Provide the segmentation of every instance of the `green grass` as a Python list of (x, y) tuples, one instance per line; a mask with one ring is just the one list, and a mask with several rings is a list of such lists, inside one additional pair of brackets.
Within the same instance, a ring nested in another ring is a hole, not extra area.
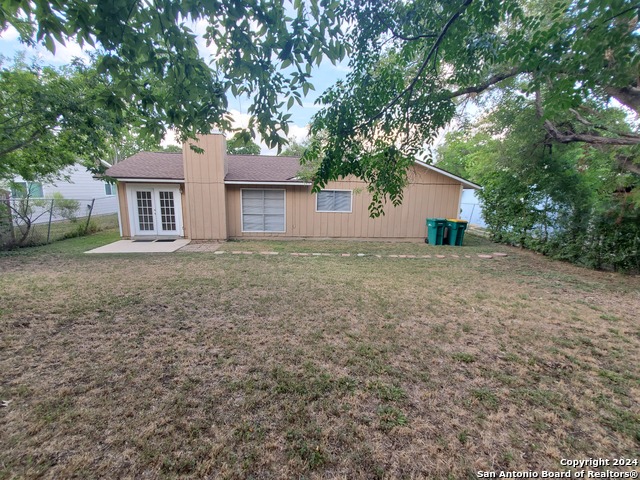
[[(468, 248), (443, 247), (463, 258), (307, 257), (188, 253), (140, 255), (84, 255), (84, 251), (119, 239), (116, 230), (5, 253), (0, 256), (0, 400), (11, 400), (8, 407), (0, 409), (0, 478), (331, 478), (470, 478), (471, 472), (499, 468), (558, 471), (560, 458), (636, 458), (640, 447), (640, 367), (637, 362), (640, 334), (635, 313), (640, 310), (640, 278), (585, 270), (471, 236)], [(421, 255), (441, 250), (418, 243), (252, 241), (227, 243), (222, 250), (337, 252)], [(474, 253), (500, 251), (510, 254), (505, 258), (482, 260)]]

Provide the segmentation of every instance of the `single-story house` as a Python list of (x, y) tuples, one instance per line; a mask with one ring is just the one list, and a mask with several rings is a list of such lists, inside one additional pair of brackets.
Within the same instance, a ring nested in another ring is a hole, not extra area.
[(368, 208), (371, 198), (363, 181), (350, 177), (331, 182), (319, 193), (312, 193), (310, 183), (299, 178), (299, 158), (256, 155), (230, 155), (226, 153), (226, 139), (220, 134), (201, 136), (198, 145), (205, 153), (196, 153), (186, 143), (181, 153), (142, 152), (120, 162), (107, 170), (106, 175), (116, 179), (121, 233), (123, 238), (160, 238), (183, 237), (195, 240), (219, 240), (249, 238), (336, 238), (406, 240), (424, 240), (427, 233), (425, 222), (426, 217), (458, 217), (462, 192), (464, 188), (478, 189), (478, 185), (433, 166), (417, 161), (410, 174), (410, 184), (406, 187), (402, 206), (385, 205), (385, 215), (374, 219), (369, 216)]
[[(28, 195), (33, 199), (51, 198), (54, 194), (61, 194), (65, 199), (79, 201), (80, 209), (76, 213), (79, 217), (86, 216), (93, 204), (92, 216), (116, 214), (119, 206), (116, 196), (116, 189), (114, 185), (97, 178), (81, 164), (75, 164), (62, 169), (57, 175), (55, 179), (49, 179), (41, 181), (28, 181), (19, 176), (15, 176), (7, 185), (0, 184), (0, 189), (4, 188), (10, 191), (12, 198), (17, 199)], [(49, 214), (41, 216), (34, 214), (35, 223), (47, 223), (49, 219)], [(53, 221), (65, 220), (54, 214)], [(109, 163), (103, 162), (105, 167), (110, 167)]]

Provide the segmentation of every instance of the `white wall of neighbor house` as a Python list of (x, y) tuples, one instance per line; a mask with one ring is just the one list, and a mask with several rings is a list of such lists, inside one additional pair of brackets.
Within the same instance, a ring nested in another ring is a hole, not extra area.
[[(71, 199), (79, 202), (78, 216), (87, 216), (91, 203), (94, 198), (92, 215), (101, 215), (114, 214), (118, 212), (118, 202), (116, 186), (94, 178), (91, 172), (81, 165), (73, 165), (62, 170), (59, 175), (60, 178), (49, 182), (40, 182), (43, 198), (51, 197), (55, 193), (59, 193), (66, 199)], [(22, 177), (17, 176), (12, 180), (16, 183), (26, 183)], [(49, 216), (39, 217), (36, 223), (49, 221)], [(63, 220), (54, 216), (53, 220)]]

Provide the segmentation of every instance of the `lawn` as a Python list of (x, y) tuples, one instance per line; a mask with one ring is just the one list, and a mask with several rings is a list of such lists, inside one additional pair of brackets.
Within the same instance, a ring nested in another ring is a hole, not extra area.
[[(590, 271), (471, 236), (463, 248), (363, 242), (231, 242), (223, 250), (282, 251), (276, 256), (185, 253), (146, 255), (84, 255), (82, 251), (118, 238), (115, 232), (89, 236), (0, 256), (0, 400), (11, 401), (0, 413), (0, 478), (475, 478), (476, 470), (562, 470), (560, 459), (640, 457), (640, 323), (640, 278)], [(447, 258), (427, 259), (288, 255), (293, 251), (345, 252), (354, 253), (447, 254)], [(505, 258), (481, 259), (476, 253), (506, 251)]]

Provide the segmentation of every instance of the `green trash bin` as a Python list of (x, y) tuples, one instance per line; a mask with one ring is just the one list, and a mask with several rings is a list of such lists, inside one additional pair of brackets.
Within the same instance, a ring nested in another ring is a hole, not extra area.
[(424, 242), (434, 245), (442, 245), (443, 243), (444, 230), (446, 223), (446, 219), (442, 218), (426, 218), (426, 224), (428, 228), (428, 235)]
[(455, 246), (462, 246), (466, 229), (468, 222), (463, 220), (455, 219), (446, 219), (446, 225), (448, 229), (448, 245)]

